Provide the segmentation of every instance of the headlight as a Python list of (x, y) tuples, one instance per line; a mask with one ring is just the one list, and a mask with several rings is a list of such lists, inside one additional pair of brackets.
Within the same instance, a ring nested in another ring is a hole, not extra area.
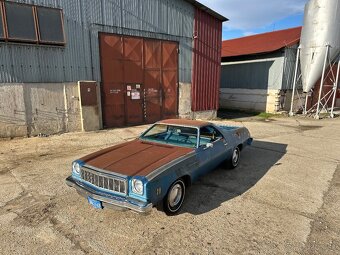
[(78, 162), (73, 162), (72, 166), (72, 170), (75, 174), (80, 175), (80, 166)]
[(143, 195), (144, 188), (143, 183), (141, 180), (133, 179), (132, 182), (132, 192), (140, 195)]

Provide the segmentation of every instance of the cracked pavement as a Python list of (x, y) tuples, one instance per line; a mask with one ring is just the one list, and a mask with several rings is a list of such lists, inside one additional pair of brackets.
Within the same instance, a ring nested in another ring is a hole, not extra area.
[[(129, 211), (95, 210), (72, 189), (66, 186), (65, 179), (70, 173), (72, 160), (102, 148), (134, 138), (144, 130), (146, 126), (133, 127), (86, 133), (72, 133), (49, 137), (0, 140), (0, 254), (184, 254), (340, 254), (340, 118), (317, 120), (305, 118), (288, 118), (280, 117), (266, 121), (246, 119), (235, 124), (247, 126), (255, 140), (253, 146), (242, 151), (240, 166), (234, 170), (218, 169), (201, 179), (187, 190), (187, 196), (180, 214), (170, 218), (155, 207), (147, 217)], [(236, 123), (220, 121), (222, 123)]]

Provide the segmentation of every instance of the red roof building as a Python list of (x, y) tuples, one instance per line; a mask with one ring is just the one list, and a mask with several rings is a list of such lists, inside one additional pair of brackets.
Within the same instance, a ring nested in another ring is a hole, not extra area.
[(223, 41), (222, 46), (222, 58), (227, 57), (232, 57), (249, 55), (269, 53), (274, 52), (283, 48), (292, 46), (297, 44), (300, 40), (301, 33), (302, 27), (296, 27), (294, 28), (271, 32), (255, 35), (229, 40)]
[(256, 111), (275, 112), (284, 110), (288, 110), (295, 66), (296, 54), (300, 39), (302, 27), (297, 27), (288, 29), (228, 40), (223, 42), (221, 55), (222, 61), (220, 91), (220, 108)]

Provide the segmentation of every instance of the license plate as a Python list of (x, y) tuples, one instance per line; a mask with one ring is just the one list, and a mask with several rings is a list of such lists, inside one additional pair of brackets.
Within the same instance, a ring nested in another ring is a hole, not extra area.
[(91, 205), (95, 208), (97, 209), (101, 209), (103, 208), (102, 206), (102, 202), (92, 198), (93, 197), (88, 197), (88, 201), (90, 205)]

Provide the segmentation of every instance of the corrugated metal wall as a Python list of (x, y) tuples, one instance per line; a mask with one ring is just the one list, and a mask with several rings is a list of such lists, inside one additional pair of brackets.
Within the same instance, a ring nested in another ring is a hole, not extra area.
[(179, 82), (191, 83), (192, 61), (192, 40), (194, 13), (194, 6), (182, 0), (58, 0), (40, 0), (36, 1), (30, 0), (23, 1), (13, 1), (52, 7), (62, 8), (65, 16), (66, 47), (57, 47), (3, 43), (0, 43), (0, 82), (4, 83), (25, 82), (37, 83), (44, 82), (69, 82), (81, 80), (93, 80), (100, 81), (100, 66), (98, 32), (105, 32), (146, 37), (168, 40), (178, 41), (180, 46), (179, 67)]
[(222, 63), (221, 82), (221, 88), (253, 89), (282, 89), (284, 58), (283, 54), (274, 54), (269, 54), (265, 57), (261, 59), (235, 62)]
[[(296, 57), (298, 45), (295, 46), (286, 48), (285, 51), (285, 57), (283, 75), (282, 88), (285, 89), (291, 89), (293, 88), (293, 84), (295, 71)], [(298, 82), (297, 87), (298, 88), (302, 89), (302, 80), (298, 78)]]
[(195, 38), (194, 42), (193, 63), (192, 94), (192, 111), (200, 111), (217, 110), (219, 107), (219, 91), (220, 81), (221, 59), (222, 28), (222, 22), (214, 18), (202, 10), (196, 9), (195, 12), (195, 21), (194, 30)]

